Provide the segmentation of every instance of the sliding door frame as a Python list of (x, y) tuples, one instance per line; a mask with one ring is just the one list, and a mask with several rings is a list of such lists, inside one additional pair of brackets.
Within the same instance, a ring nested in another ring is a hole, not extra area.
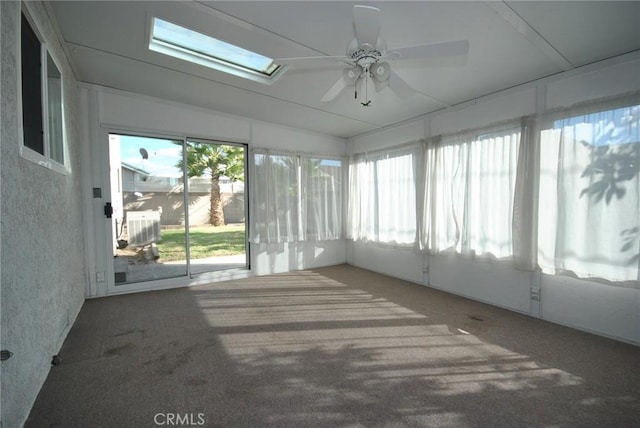
[[(104, 253), (104, 294), (110, 295), (175, 288), (230, 279), (241, 278), (251, 276), (250, 235), (249, 145), (246, 141), (227, 141), (204, 136), (197, 136), (177, 133), (134, 129), (103, 124), (100, 129), (101, 140), (104, 147), (100, 150), (103, 168), (101, 182), (102, 203), (111, 202), (110, 158), (109, 135), (114, 134), (125, 136), (142, 137), (178, 141), (182, 141), (183, 171), (184, 186), (183, 197), (183, 202), (185, 209), (185, 232), (186, 274), (178, 277), (115, 285), (115, 270), (113, 261), (112, 222), (103, 215), (97, 223), (103, 239), (96, 242), (96, 255), (99, 260)], [(193, 275), (191, 271), (189, 232), (189, 216), (188, 209), (189, 187), (187, 171), (187, 144), (190, 140), (196, 142), (243, 147), (244, 153), (244, 180), (245, 248), (245, 268), (206, 272)], [(101, 228), (100, 221), (104, 222)]]
[[(187, 142), (239, 147), (244, 150), (243, 164), (244, 170), (244, 207), (245, 229), (245, 269), (251, 271), (250, 243), (250, 238), (249, 205), (250, 201), (249, 192), (249, 147), (247, 143), (241, 142), (226, 141), (207, 138), (189, 136), (185, 136), (183, 147), (183, 159), (186, 159), (187, 153)], [(188, 202), (188, 195), (189, 187), (187, 173), (187, 163), (183, 161), (183, 172), (185, 179), (185, 197)], [(194, 276), (190, 269), (189, 238), (189, 234), (187, 231), (187, 247), (188, 275), (193, 280)], [(188, 212), (185, 221), (185, 227), (189, 230)], [(205, 275), (212, 272), (205, 273), (197, 273), (194, 275)]]

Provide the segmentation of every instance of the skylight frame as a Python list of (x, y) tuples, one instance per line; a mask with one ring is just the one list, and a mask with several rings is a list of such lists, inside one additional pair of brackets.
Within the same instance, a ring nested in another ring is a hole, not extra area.
[[(265, 56), (233, 44), (220, 40), (208, 35), (174, 23), (160, 17), (150, 16), (149, 37), (148, 49), (153, 51), (239, 77), (269, 85), (277, 80), (287, 67), (283, 65), (276, 64), (274, 59)], [(164, 40), (162, 36), (156, 36), (156, 26), (157, 20), (185, 33), (181, 35), (187, 38), (192, 37), (204, 41), (209, 41), (213, 44), (218, 44), (234, 52), (236, 58), (227, 59), (214, 55), (201, 48), (187, 46), (179, 40)], [(247, 63), (243, 64), (236, 59), (243, 56), (249, 57), (260, 60), (269, 60), (268, 65), (261, 68), (253, 67)]]

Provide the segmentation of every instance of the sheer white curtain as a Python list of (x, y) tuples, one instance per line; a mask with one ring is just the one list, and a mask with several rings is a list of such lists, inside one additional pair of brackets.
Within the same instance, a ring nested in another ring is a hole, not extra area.
[(410, 147), (382, 154), (358, 155), (352, 156), (350, 163), (349, 177), (348, 225), (347, 234), (350, 239), (369, 241), (391, 246), (406, 247), (414, 247), (416, 240), (416, 174), (417, 144)]
[(571, 111), (554, 117), (541, 132), (539, 208), (538, 215), (538, 262), (545, 273), (569, 271), (581, 277), (596, 277), (614, 281), (639, 281), (640, 259), (640, 106), (637, 100), (634, 105), (622, 107), (603, 104), (597, 109)]
[(253, 197), (253, 226), (252, 238), (253, 242), (274, 243), (310, 240), (327, 240), (342, 239), (342, 205), (343, 169), (342, 160), (334, 158), (325, 158), (299, 154), (270, 152), (265, 150), (254, 149)]
[(421, 230), (421, 247), (433, 253), (449, 250), (463, 254), (492, 256), (498, 258), (512, 258), (512, 224), (518, 153), (520, 140), (520, 123), (482, 134), (461, 134), (426, 141), (423, 155), (424, 175), (423, 197), (421, 203), (423, 207)]
[(254, 178), (253, 183), (254, 207), (253, 211), (254, 219), (253, 242), (276, 243), (294, 241), (298, 240), (301, 235), (300, 227), (299, 198), (300, 189), (299, 184), (299, 159), (295, 156), (273, 154), (254, 151)]
[(356, 154), (351, 157), (349, 165), (348, 180), (348, 188), (347, 219), (346, 232), (347, 238), (354, 240), (365, 240), (374, 235), (374, 220), (373, 216), (375, 199), (370, 195), (373, 195), (375, 190), (374, 175), (374, 169), (368, 166), (366, 154)]
[(518, 161), (514, 195), (512, 226), (513, 259), (514, 265), (517, 269), (531, 271), (537, 269), (537, 227), (539, 160), (539, 143), (537, 122), (534, 118), (528, 117), (523, 119), (518, 154)]
[(305, 189), (301, 193), (301, 211), (304, 227), (304, 238), (315, 241), (342, 239), (342, 200), (343, 174), (342, 161), (337, 159), (307, 158), (303, 157), (300, 161), (301, 188)]

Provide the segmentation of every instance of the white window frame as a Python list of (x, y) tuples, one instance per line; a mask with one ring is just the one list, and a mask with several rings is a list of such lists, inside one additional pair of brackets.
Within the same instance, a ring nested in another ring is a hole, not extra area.
[[(40, 30), (26, 4), (22, 3), (22, 7), (19, 11), (19, 21), (22, 26), (22, 13), (40, 42), (40, 55), (41, 69), (40, 73), (41, 83), (41, 102), (43, 129), (43, 155), (25, 145), (24, 138), (22, 79), (22, 52), (21, 37), (17, 37), (17, 55), (18, 59), (17, 64), (18, 111), (19, 131), (19, 157), (64, 175), (70, 173), (67, 146), (64, 92), (65, 80), (60, 63), (55, 54), (48, 48), (48, 44), (44, 39)], [(62, 142), (63, 164), (51, 158), (51, 143), (49, 123), (48, 62), (49, 56), (59, 71), (61, 78), (60, 97), (61, 103), (60, 107), (62, 124)]]
[[(418, 241), (417, 188), (419, 177), (416, 166), (419, 162), (418, 151), (418, 143), (410, 143), (371, 152), (355, 154), (349, 162), (348, 169), (349, 176), (353, 171), (358, 175), (357, 168), (361, 168), (358, 164), (362, 165), (367, 174), (371, 173), (373, 177), (372, 186), (364, 191), (360, 190), (347, 196), (347, 238), (356, 241), (368, 242), (384, 248), (391, 248), (399, 250), (411, 250), (415, 248)], [(402, 241), (406, 229), (392, 234), (389, 230), (381, 230), (381, 219), (384, 215), (379, 208), (389, 205), (380, 199), (386, 195), (380, 191), (379, 185), (387, 186), (388, 182), (380, 180), (379, 168), (387, 161), (406, 156), (411, 156), (413, 179), (412, 187), (414, 208), (405, 210), (408, 214), (415, 213), (415, 217), (412, 219), (413, 237), (411, 241)], [(353, 183), (349, 180), (348, 186), (351, 191)], [(362, 215), (363, 210), (368, 214)]]
[[(336, 161), (340, 162), (340, 172), (342, 183), (338, 189), (340, 193), (334, 196), (337, 205), (344, 206), (346, 189), (344, 181), (347, 177), (345, 169), (348, 165), (346, 158), (338, 156), (313, 153), (292, 152), (284, 150), (274, 150), (262, 148), (255, 148), (251, 150), (252, 168), (252, 180), (257, 180), (257, 168), (255, 159), (257, 155), (264, 156), (271, 163), (271, 157), (288, 157), (297, 161), (297, 165), (295, 169), (297, 191), (295, 195), (295, 215), (297, 223), (295, 228), (288, 228), (293, 233), (283, 238), (278, 235), (271, 237), (267, 229), (259, 229), (256, 221), (252, 221), (250, 239), (254, 244), (268, 244), (288, 242), (310, 242), (331, 241), (344, 239), (344, 210), (340, 209), (338, 231), (339, 236), (325, 239), (317, 239), (307, 232), (307, 208), (304, 200), (306, 191), (303, 187), (303, 160)], [(262, 197), (262, 201), (271, 202), (268, 196), (260, 196), (256, 193), (257, 182), (252, 182), (251, 201), (253, 207), (259, 206)], [(253, 220), (269, 220), (268, 215), (262, 217), (254, 211)], [(330, 235), (325, 230), (324, 235)]]
[[(202, 33), (171, 21), (161, 17), (148, 15), (147, 45), (149, 50), (155, 52), (215, 70), (263, 84), (270, 85), (274, 83), (286, 70), (288, 66), (278, 65), (270, 74), (261, 72), (241, 65), (235, 64), (224, 59), (218, 58), (156, 39), (154, 35), (155, 20), (158, 19), (208, 37), (216, 38), (210, 35)], [(236, 45), (240, 49), (246, 49)]]

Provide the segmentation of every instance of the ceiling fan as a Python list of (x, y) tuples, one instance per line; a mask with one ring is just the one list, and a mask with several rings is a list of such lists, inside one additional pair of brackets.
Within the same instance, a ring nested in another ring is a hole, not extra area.
[(313, 63), (331, 61), (345, 64), (350, 67), (344, 69), (340, 77), (321, 98), (321, 102), (329, 102), (336, 98), (341, 92), (349, 87), (354, 87), (354, 95), (358, 100), (358, 86), (365, 91), (363, 106), (371, 106), (371, 100), (368, 94), (369, 87), (377, 92), (388, 87), (403, 99), (417, 92), (397, 74), (393, 71), (388, 61), (407, 59), (417, 59), (465, 55), (470, 47), (467, 40), (449, 41), (396, 49), (388, 51), (385, 40), (380, 37), (380, 9), (371, 6), (355, 5), (353, 11), (355, 38), (348, 44), (345, 56), (326, 56), (287, 58), (279, 58), (274, 61), (279, 64), (295, 65), (302, 63)]

